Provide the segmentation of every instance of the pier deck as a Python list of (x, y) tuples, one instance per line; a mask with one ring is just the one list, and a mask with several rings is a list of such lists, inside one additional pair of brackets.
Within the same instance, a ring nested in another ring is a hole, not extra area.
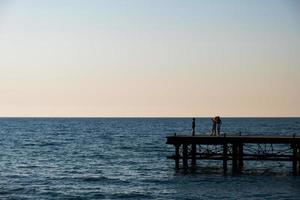
[[(225, 173), (228, 168), (228, 161), (232, 162), (232, 173), (238, 173), (242, 171), (244, 165), (244, 161), (252, 160), (271, 161), (288, 161), (292, 162), (293, 174), (295, 175), (300, 173), (300, 137), (295, 135), (289, 136), (251, 136), (231, 135), (213, 136), (201, 135), (195, 136), (177, 135), (167, 137), (167, 143), (175, 146), (175, 154), (167, 158), (174, 159), (176, 168), (178, 169), (182, 166), (184, 168), (188, 168), (190, 163), (192, 167), (196, 166), (197, 160), (219, 160), (223, 161), (223, 169)], [(213, 148), (209, 150), (208, 146), (212, 146)], [(276, 147), (280, 146), (280, 148)]]

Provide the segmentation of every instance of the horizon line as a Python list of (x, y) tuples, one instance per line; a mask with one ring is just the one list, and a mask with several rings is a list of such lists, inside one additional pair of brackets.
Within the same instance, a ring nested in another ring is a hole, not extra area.
[[(210, 118), (215, 116), (0, 116), (0, 119), (7, 118)], [(223, 116), (219, 115), (223, 118), (300, 118), (300, 116)]]

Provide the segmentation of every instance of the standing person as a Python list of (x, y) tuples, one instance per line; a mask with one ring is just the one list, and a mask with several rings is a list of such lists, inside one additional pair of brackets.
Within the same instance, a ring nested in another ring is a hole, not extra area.
[(218, 115), (216, 118), (217, 132), (217, 136), (220, 136), (220, 131), (222, 122), (220, 117)]
[(195, 118), (193, 118), (192, 123), (192, 136), (195, 136), (195, 126), (196, 126), (195, 122)]
[(216, 117), (215, 117), (211, 119), (212, 121), (212, 130), (211, 135), (214, 136), (216, 135), (216, 128), (217, 122), (216, 121)]

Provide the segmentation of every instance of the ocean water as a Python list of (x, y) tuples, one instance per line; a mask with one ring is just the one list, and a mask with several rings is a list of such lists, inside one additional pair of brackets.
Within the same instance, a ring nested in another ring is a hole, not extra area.
[[(165, 144), (167, 135), (191, 133), (191, 119), (185, 118), (0, 118), (0, 199), (181, 199), (300, 199), (300, 176), (291, 176), (291, 163), (263, 163), (257, 162), (245, 163), (246, 170), (244, 174), (236, 176), (229, 174), (224, 176), (219, 170), (223, 164), (219, 162), (204, 163), (194, 172), (185, 172), (174, 170), (174, 161), (165, 158), (173, 153), (173, 147)], [(231, 133), (241, 132), (246, 135), (285, 135), (300, 134), (300, 118), (223, 118), (222, 132)], [(210, 118), (198, 118), (196, 122), (198, 135), (208, 133), (210, 129)]]

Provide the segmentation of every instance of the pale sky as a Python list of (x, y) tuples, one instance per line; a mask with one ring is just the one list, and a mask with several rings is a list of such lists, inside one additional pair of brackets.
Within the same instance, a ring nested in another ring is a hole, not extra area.
[(201, 117), (218, 115), (251, 117), (258, 116), (300, 116), (300, 1), (294, 0), (172, 0), (41, 0), (0, 0), (0, 116), (5, 117), (17, 116), (22, 117), (61, 117), (65, 116), (76, 117), (126, 117), (169, 116), (173, 117), (192, 116)]

